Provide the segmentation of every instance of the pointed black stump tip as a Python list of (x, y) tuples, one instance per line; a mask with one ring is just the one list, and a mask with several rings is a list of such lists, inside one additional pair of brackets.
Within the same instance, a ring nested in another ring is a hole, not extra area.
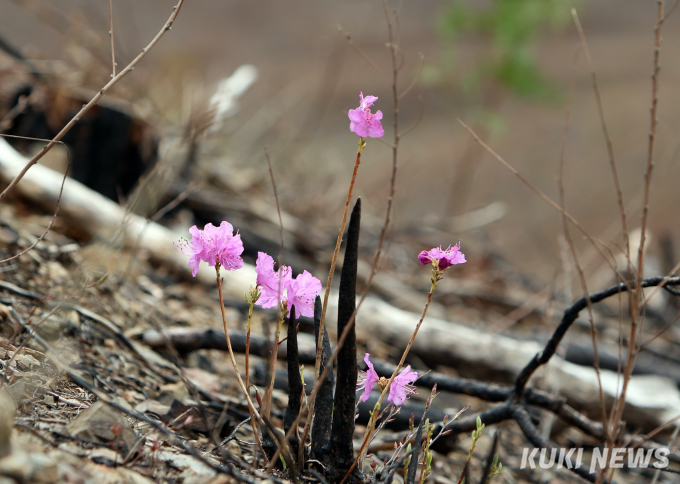
[[(356, 386), (358, 373), (357, 364), (356, 333), (353, 323), (344, 343), (338, 354), (337, 379), (334, 403), (331, 438), (331, 464), (330, 469), (333, 474), (333, 480), (339, 482), (348, 471), (354, 460), (353, 441), (354, 427), (354, 416), (356, 400)], [(342, 334), (355, 312), (356, 308), (356, 294), (357, 272), (361, 210), (361, 200), (358, 199), (353, 209), (348, 227), (344, 260), (342, 268), (339, 291), (337, 333)], [(356, 467), (353, 474), (359, 473)]]

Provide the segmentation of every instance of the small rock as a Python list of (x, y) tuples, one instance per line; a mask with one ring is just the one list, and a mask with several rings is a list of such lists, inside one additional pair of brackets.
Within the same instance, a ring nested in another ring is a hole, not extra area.
[(50, 458), (44, 454), (20, 452), (15, 452), (0, 460), (0, 476), (9, 477), (22, 483), (41, 484), (51, 484), (59, 481), (59, 474), (57, 464)]
[(8, 394), (9, 394), (17, 406), (23, 404), (26, 387), (26, 383), (23, 381), (18, 381), (18, 382), (10, 386), (6, 389)]
[(62, 320), (47, 319), (35, 328), (36, 333), (40, 336), (46, 340), (51, 341), (59, 339), (70, 326), (70, 321)]
[(185, 384), (181, 381), (175, 383), (167, 384), (161, 386), (158, 401), (162, 404), (170, 405), (174, 400), (178, 400), (183, 402), (187, 400), (188, 395), (188, 391)]
[(5, 390), (0, 390), (0, 458), (3, 458), (11, 453), (11, 444), (10, 439), (14, 422), (16, 407), (15, 401), (9, 393)]
[(40, 366), (40, 362), (32, 356), (28, 354), (19, 354), (14, 357), (14, 361), (18, 368), (22, 370), (30, 368), (36, 366)]
[(70, 276), (68, 271), (64, 268), (62, 264), (57, 261), (47, 261), (48, 274), (51, 280), (56, 284), (60, 284), (69, 279)]
[(170, 410), (170, 405), (164, 405), (154, 400), (146, 400), (135, 406), (134, 410), (140, 413), (150, 412), (155, 414), (162, 418), (166, 417)]
[(114, 446), (121, 450), (121, 454), (127, 454), (137, 440), (137, 436), (130, 426), (127, 420), (123, 414), (102, 401), (98, 401), (84, 411), (72, 422), (67, 425), (67, 430), (72, 436), (83, 439), (90, 440), (96, 440), (107, 443), (114, 442), (117, 444)]

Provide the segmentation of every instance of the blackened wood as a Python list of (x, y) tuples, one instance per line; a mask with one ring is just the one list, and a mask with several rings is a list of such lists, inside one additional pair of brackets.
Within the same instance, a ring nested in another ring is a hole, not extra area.
[[(315, 401), (315, 409), (311, 435), (312, 440), (311, 444), (312, 458), (319, 461), (325, 466), (329, 463), (330, 440), (332, 419), (334, 375), (332, 369), (327, 374), (317, 394)], [(320, 372), (323, 372), (328, 365), (328, 362), (331, 355), (331, 348), (326, 327), (324, 326), (321, 351)], [(315, 300), (314, 317), (315, 335), (315, 339), (318, 343), (322, 306), (321, 299), (318, 295)]]
[[(152, 347), (167, 347), (167, 337), (173, 346), (179, 353), (186, 353), (201, 349), (215, 349), (227, 352), (227, 346), (224, 331), (207, 328), (184, 328), (178, 327), (165, 329), (162, 334), (155, 330), (144, 331), (143, 338), (144, 343)], [(249, 353), (254, 355), (266, 358), (271, 351), (266, 339), (261, 336), (251, 335)], [(240, 353), (245, 353), (246, 333), (229, 330), (233, 352)], [(298, 358), (301, 364), (314, 364), (316, 357), (316, 353), (314, 347), (310, 345), (298, 348)], [(287, 342), (279, 344), (279, 358), (286, 358)]]
[[(287, 334), (287, 362), (288, 384), (288, 402), (284, 418), (284, 429), (287, 434), (297, 417), (300, 411), (302, 400), (303, 385), (300, 370), (300, 364), (298, 360), (297, 329), (294, 306), (290, 311)], [(294, 457), (298, 455), (299, 443), (297, 432), (293, 432), (289, 441), (291, 453)]]
[[(564, 336), (574, 322), (578, 317), (581, 311), (587, 307), (589, 303), (594, 304), (620, 293), (627, 292), (629, 288), (635, 287), (635, 282), (631, 281), (626, 284), (622, 283), (580, 299), (564, 312), (561, 322), (555, 330), (552, 336), (542, 351), (538, 352), (521, 371), (518, 375), (515, 381), (515, 398), (520, 399), (526, 385), (533, 374), (538, 368), (548, 362), (555, 353)], [(641, 288), (659, 286), (663, 282), (665, 287), (680, 285), (680, 277), (675, 277), (668, 279), (661, 277), (653, 277), (641, 281)]]
[[(512, 415), (518, 425), (527, 439), (536, 447), (540, 449), (551, 449), (556, 447), (553, 443), (543, 438), (538, 430), (533, 424), (530, 416), (526, 409), (520, 405), (515, 405), (511, 407)], [(589, 465), (575, 466), (571, 471), (577, 474), (581, 477), (591, 482), (596, 482), (597, 473), (589, 474)], [(615, 482), (606, 478), (605, 483), (610, 484), (615, 484)]]
[[(337, 379), (335, 392), (331, 438), (331, 463), (330, 470), (336, 483), (341, 481), (348, 472), (354, 461), (353, 438), (355, 426), (354, 419), (356, 399), (356, 389), (358, 372), (355, 325), (353, 323), (345, 341), (337, 356)], [(351, 215), (348, 229), (346, 246), (340, 281), (338, 308), (337, 335), (342, 334), (349, 322), (356, 309), (356, 289), (361, 203), (360, 197), (356, 203)], [(358, 473), (356, 466), (353, 473)]]
[(419, 457), (421, 452), (423, 439), (423, 432), (425, 421), (425, 415), (427, 412), (427, 406), (422, 415), (421, 420), (418, 426), (413, 445), (414, 451), (409, 462), (405, 484), (415, 484), (415, 479), (418, 466)]

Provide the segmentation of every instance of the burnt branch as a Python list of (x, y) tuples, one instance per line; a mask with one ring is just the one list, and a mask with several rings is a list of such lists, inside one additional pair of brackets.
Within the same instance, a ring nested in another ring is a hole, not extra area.
[[(328, 371), (315, 400), (315, 410), (313, 423), (311, 433), (311, 446), (312, 458), (319, 461), (326, 466), (329, 462), (330, 441), (332, 418), (334, 377), (333, 372)], [(320, 373), (323, 373), (328, 364), (331, 353), (331, 348), (326, 328), (324, 326), (323, 331), (320, 366)], [(319, 332), (322, 306), (321, 299), (318, 295), (315, 300), (314, 316), (315, 340), (319, 342)]]
[[(564, 336), (574, 322), (578, 317), (581, 311), (586, 308), (588, 304), (588, 300), (593, 304), (604, 300), (610, 297), (628, 291), (629, 287), (634, 287), (634, 281), (627, 283), (622, 283), (599, 292), (580, 299), (573, 305), (565, 311), (562, 320), (554, 332), (552, 336), (542, 351), (536, 354), (535, 356), (519, 374), (515, 382), (515, 397), (519, 399), (529, 379), (538, 368), (548, 362), (555, 353)], [(657, 277), (641, 280), (641, 287), (668, 286), (680, 285), (680, 277), (669, 278)]]
[[(288, 402), (284, 418), (284, 429), (287, 433), (299, 415), (302, 402), (302, 394), (304, 390), (300, 370), (300, 364), (298, 358), (297, 331), (297, 327), (295, 315), (295, 308), (291, 307), (287, 332), (287, 361), (288, 383)], [(295, 431), (289, 441), (291, 454), (295, 456), (298, 454), (299, 446), (299, 437)]]
[[(331, 438), (331, 451), (330, 455), (331, 469), (335, 481), (340, 482), (354, 463), (353, 436), (355, 427), (354, 420), (356, 400), (356, 387), (358, 374), (357, 363), (356, 334), (354, 325), (352, 325), (344, 344), (337, 354), (337, 380), (335, 392)], [(352, 212), (348, 228), (346, 249), (341, 275), (339, 292), (337, 333), (342, 334), (354, 314), (356, 307), (356, 288), (361, 207), (361, 200), (359, 197)]]

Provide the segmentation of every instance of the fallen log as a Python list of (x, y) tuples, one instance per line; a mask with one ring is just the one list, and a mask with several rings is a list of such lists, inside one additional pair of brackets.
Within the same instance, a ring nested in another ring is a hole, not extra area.
[[(128, 212), (121, 206), (71, 178), (66, 178), (59, 208), (59, 217), (76, 226), (98, 240), (105, 240), (110, 243), (126, 248), (134, 248), (148, 253), (150, 259), (166, 265), (178, 273), (189, 274), (186, 256), (182, 255), (173, 245), (182, 235), (137, 215)], [(50, 210), (54, 210), (59, 196), (63, 175), (42, 165), (33, 165), (15, 189), (19, 195)], [(0, 138), (0, 179), (5, 183), (9, 183), (29, 161), (11, 147), (5, 140)], [(241, 299), (243, 294), (257, 278), (253, 266), (246, 265), (241, 270), (227, 273), (224, 277), (223, 289), (225, 296)], [(216, 286), (216, 276), (213, 268), (201, 265), (197, 277), (202, 283)]]
[[(489, 381), (511, 381), (535, 355), (543, 350), (543, 345), (536, 342), (519, 340), (496, 334), (483, 333), (470, 328), (473, 322), (454, 323), (440, 319), (427, 317), (423, 324), (410, 352), (430, 364), (443, 364), (457, 369), (461, 376)], [(680, 414), (680, 394), (674, 381), (664, 376), (656, 375), (633, 375), (630, 380), (626, 400), (627, 404), (623, 419), (630, 424), (649, 429), (666, 422)], [(531, 386), (554, 393), (555, 389), (573, 405), (595, 417), (599, 415), (599, 386), (595, 370), (566, 361), (558, 355), (554, 355), (546, 365), (538, 369), (530, 381)], [(367, 341), (379, 335), (381, 341), (397, 348), (405, 348), (420, 315), (395, 308), (377, 298), (367, 298), (358, 313), (357, 322), (358, 339)], [(615, 371), (601, 370), (601, 380), (606, 402), (610, 404), (620, 390), (621, 379)], [(331, 317), (335, 311), (328, 311)]]

